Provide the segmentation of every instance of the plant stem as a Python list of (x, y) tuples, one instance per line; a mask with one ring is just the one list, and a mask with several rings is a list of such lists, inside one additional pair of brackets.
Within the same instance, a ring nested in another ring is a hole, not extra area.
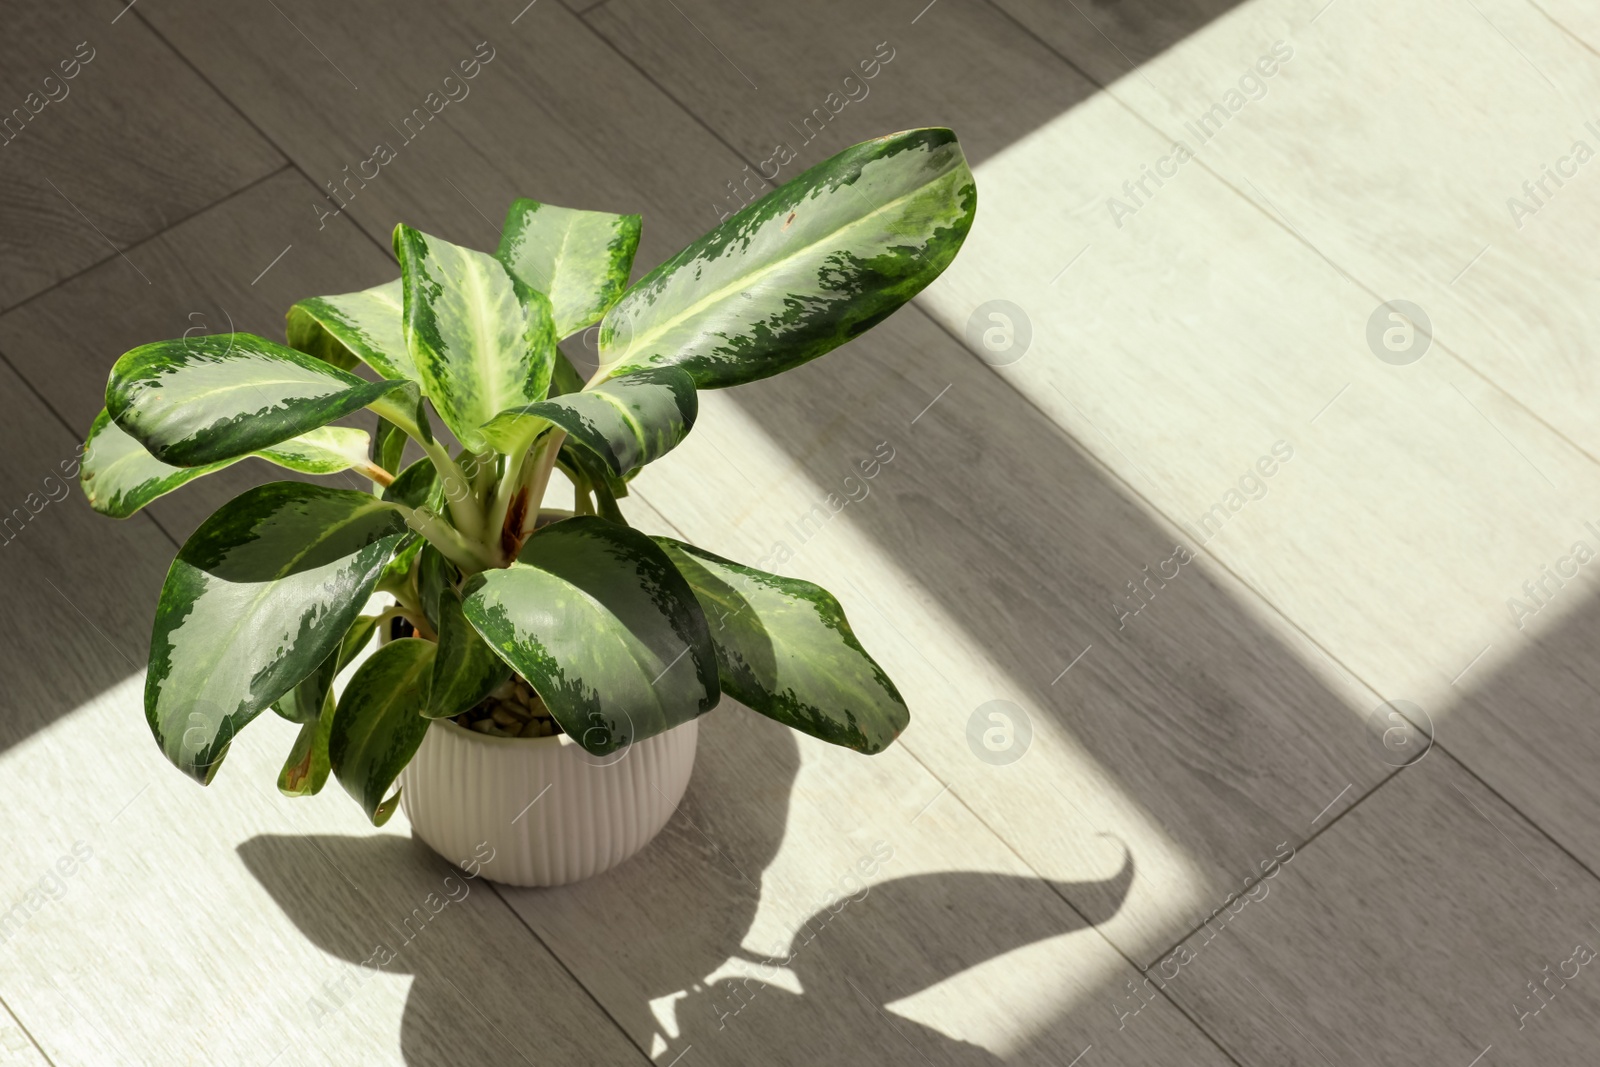
[(496, 557), (484, 551), (484, 547), (469, 540), (440, 516), (425, 507), (413, 510), (399, 505), (394, 505), (405, 514), (407, 525), (420, 534), (468, 575), (501, 565)]
[(383, 397), (366, 406), (399, 428), (418, 444), (434, 465), (445, 491), (445, 496), (455, 527), (469, 537), (481, 536), (481, 518), (471, 497), (469, 481), (449, 453), (433, 436), (424, 407), (419, 403), (414, 418), (388, 397)]
[(540, 506), (544, 498), (555, 463), (567, 435), (565, 430), (556, 427), (544, 439), (532, 458), (533, 470), (527, 480), (528, 488), (528, 498), (520, 528), (516, 532), (516, 540), (519, 546), (536, 529)]
[(362, 460), (352, 465), (353, 469), (369, 478), (380, 486), (386, 488), (393, 483), (395, 477), (386, 470), (369, 460)]
[(486, 530), (497, 532), (495, 551), (499, 550), (498, 533), (503, 530), (511, 503), (521, 483), (532, 442), (517, 453), (508, 455), (505, 467), (497, 484), (489, 510)]

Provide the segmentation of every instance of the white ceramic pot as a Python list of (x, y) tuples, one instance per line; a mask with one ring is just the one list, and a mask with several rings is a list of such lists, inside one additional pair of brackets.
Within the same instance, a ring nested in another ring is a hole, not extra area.
[(481, 873), (492, 880), (516, 886), (553, 886), (578, 881), (614, 867), (642, 849), (665, 825), (681, 799), (692, 773), (699, 725), (693, 720), (605, 757), (592, 757), (566, 735), (531, 739), (487, 737), (446, 720), (433, 721), (416, 755), (401, 773), (401, 804), (417, 836), (453, 864), (481, 866)]

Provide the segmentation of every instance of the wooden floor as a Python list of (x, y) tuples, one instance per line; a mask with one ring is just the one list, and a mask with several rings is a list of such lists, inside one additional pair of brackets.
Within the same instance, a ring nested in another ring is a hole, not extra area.
[[(880, 1064), (1593, 1065), (1600, 1025), (1600, 594), (1600, 529), (1600, 12), (1590, 0), (602, 0), (206, 4), (199, 0), (97, 0), (13, 9), (0, 48), (0, 114), (19, 107), (0, 147), (0, 512), (22, 514), (0, 545), (10, 624), (0, 667), (0, 1064)], [(513, 196), (645, 215), (642, 272), (758, 192), (754, 169), (786, 142), (799, 170), (867, 136), (932, 123), (956, 128), (979, 176), (979, 221), (947, 276), (867, 337), (788, 376), (705, 396), (696, 434), (638, 482), (629, 517), (751, 563), (786, 545), (785, 571), (832, 587), (914, 708), (903, 742), (871, 760), (803, 739), (728, 703), (706, 719), (690, 794), (658, 841), (618, 870), (573, 888), (526, 892), (477, 883), (416, 933), (406, 921), (452, 871), (397, 818), (377, 832), (338, 790), (291, 802), (272, 787), (293, 728), (269, 715), (240, 737), (226, 771), (205, 791), (170, 770), (148, 737), (139, 698), (152, 603), (176, 546), (217, 505), (269, 472), (230, 468), (120, 524), (95, 516), (56, 479), (99, 407), (106, 369), (128, 347), (195, 329), (280, 333), (289, 302), (392, 278), (388, 234), (396, 220), (484, 247)], [(798, 520), (883, 442), (894, 450), (869, 492), (816, 532)], [(489, 56), (467, 92), (422, 126), (399, 127), (473, 51)], [(1016, 762), (982, 760), (967, 737), (999, 700), (1015, 722)], [(1383, 347), (1389, 300), (1420, 306), (1429, 324), (1406, 355)], [(997, 355), (979, 341), (990, 301), (1005, 301), (1025, 345)], [(863, 859), (877, 857), (868, 890), (837, 911), (827, 905)], [(1194, 557), (1143, 600), (1130, 593), (1181, 546)], [(398, 149), (375, 179), (342, 184), (381, 141)], [(380, 942), (397, 953), (381, 970), (363, 965)]]

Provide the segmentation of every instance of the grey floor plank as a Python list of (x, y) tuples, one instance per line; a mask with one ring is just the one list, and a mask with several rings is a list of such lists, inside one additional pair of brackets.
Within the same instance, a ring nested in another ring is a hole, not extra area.
[[(236, 329), (283, 341), (284, 313), (296, 299), (377, 285), (398, 273), (393, 261), (350, 221), (342, 218), (321, 229), (304, 205), (316, 192), (302, 176), (287, 168), (209, 210), (133, 248), (152, 284), (128, 274), (119, 262), (106, 263), (0, 317), (0, 350), (75, 430), (83, 434), (103, 405), (106, 376), (115, 360), (126, 350), (150, 341)], [(156, 503), (149, 509), (164, 529), (181, 542), (215, 508), (252, 485), (296, 476), (261, 460), (250, 460), (196, 481)], [(324, 479), (329, 484), (367, 489), (367, 483), (348, 475)]]
[[(419, 6), (405, 18), (375, 0), (327, 8), (299, 0), (280, 4), (288, 20), (265, 5), (224, 12), (191, 0), (154, 7), (147, 16), (311, 177), (340, 198), (307, 198), (303, 209), (312, 220), (344, 203), (346, 212), (386, 246), (397, 220), (476, 246), (493, 246), (510, 200), (521, 195), (574, 207), (646, 213), (640, 266), (660, 261), (706, 228), (704, 198), (684, 194), (719, 187), (727, 168), (708, 135), (559, 4), (538, 4), (518, 17), (518, 6), (475, 2)], [(357, 92), (331, 64), (321, 62), (287, 20), (303, 28), (328, 54), (348, 57), (345, 73), (361, 87)], [(487, 57), (466, 80), (458, 67), (480, 54)], [(383, 165), (369, 163), (380, 144), (394, 152)]]
[(150, 614), (172, 553), (172, 543), (147, 519), (115, 524), (93, 513), (75, 486), (79, 442), (8, 367), (0, 367), (0, 394), (7, 398), (7, 417), (0, 429), (6, 462), (0, 465), (0, 568), (16, 622), (3, 646), (0, 695), (0, 749), (8, 748), (141, 670), (147, 654)]
[(1124, 77), (1142, 77), (1138, 70), (1193, 35), (1205, 32), (1211, 23), (1241, 6), (1238, 0), (1080, 0), (1066, 4), (1053, 0), (997, 0), (997, 5), (1058, 49), (1099, 85), (1112, 86)]
[(764, 188), (763, 174), (780, 183), (854, 143), (900, 129), (943, 124), (957, 131), (970, 161), (978, 165), (1093, 94), (1095, 86), (984, 0), (943, 0), (912, 23), (927, 1), (863, 5), (837, 0), (801, 4), (696, 2), (675, 7), (641, 0), (612, 0), (586, 14), (586, 19), (756, 167), (748, 172), (738, 165), (708, 190), (685, 190), (686, 197), (709, 212), (733, 209)]
[(0, 234), (0, 308), (6, 308), (89, 265), (110, 258), (137, 281), (146, 264), (118, 252), (282, 165), (283, 159), (136, 18), (120, 17), (116, 5), (24, 4), (9, 12), (0, 60)]
[(1441, 751), (1425, 756), (1280, 867), (1254, 898), (1215, 902), (1223, 913), (1153, 971), (1153, 981), (1188, 1007), (1247, 1064), (1325, 1066), (1330, 1063), (1534, 1064), (1573, 1067), (1594, 1062), (1593, 1039), (1600, 1025), (1600, 988), (1592, 965), (1600, 948), (1600, 883)]

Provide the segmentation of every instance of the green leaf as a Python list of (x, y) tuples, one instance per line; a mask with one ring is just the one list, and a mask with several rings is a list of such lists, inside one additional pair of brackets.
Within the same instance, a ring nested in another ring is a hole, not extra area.
[(585, 381), (567, 355), (558, 348), (553, 367), (552, 378), (548, 393), (549, 398), (581, 391), (584, 387)]
[(565, 337), (600, 320), (625, 290), (641, 232), (641, 217), (555, 207), (520, 198), (510, 206), (496, 256), (529, 288), (544, 293), (551, 302), (556, 337)]
[(371, 442), (371, 458), (375, 465), (393, 475), (398, 474), (401, 469), (404, 450), (408, 439), (402, 428), (380, 416)]
[(179, 466), (201, 466), (264, 449), (324, 425), (362, 407), (401, 383), (365, 381), (311, 356), (249, 334), (202, 336), (147, 344), (125, 353), (114, 366), (106, 389), (106, 407), (112, 419), (162, 462)]
[(918, 129), (859, 144), (814, 167), (745, 208), (645, 276), (605, 315), (600, 336), (602, 365), (611, 376), (655, 365), (682, 364), (701, 388), (725, 387), (766, 377), (814, 359), (882, 321), (940, 274), (954, 257), (972, 224), (977, 190), (955, 135), (947, 129)]
[(502, 409), (544, 399), (549, 385), (556, 348), (548, 299), (516, 281), (496, 258), (424, 234), (401, 224), (394, 232), (394, 247), (403, 271), (406, 338), (423, 387), (438, 413), (465, 449), (476, 453), (486, 450), (480, 427)]
[(715, 654), (695, 595), (659, 547), (639, 532), (591, 516), (563, 520), (538, 530), (527, 540), (516, 565), (475, 574), (465, 586), (464, 613), (477, 630), (541, 696), (559, 725), (590, 753), (602, 755), (677, 726), (712, 708), (719, 698)]
[(388, 796), (390, 787), (420, 746), (430, 722), (420, 714), (427, 701), (429, 681), (436, 650), (434, 642), (405, 637), (382, 646), (355, 672), (338, 703), (327, 743), (331, 769), (347, 792), (360, 803), (376, 827), (384, 824), (398, 805), (399, 791)]
[(313, 721), (322, 711), (327, 697), (332, 691), (335, 677), (370, 640), (376, 628), (378, 616), (359, 615), (345, 635), (338, 647), (328, 655), (316, 669), (272, 706), (278, 714), (290, 721), (304, 724)]
[(348, 370), (358, 361), (364, 362), (385, 379), (420, 380), (404, 339), (402, 281), (398, 279), (361, 292), (304, 299), (293, 305), (287, 315), (286, 333), (289, 346)]
[(334, 715), (333, 703), (330, 698), (318, 716), (302, 724), (293, 747), (280, 773), (277, 784), (280, 792), (287, 796), (298, 797), (314, 795), (322, 789), (330, 770), (328, 742)]
[(563, 428), (571, 437), (595, 453), (619, 476), (661, 457), (685, 439), (697, 416), (697, 393), (691, 376), (679, 367), (663, 366), (609, 379), (589, 389), (502, 412), (483, 428), (484, 437), (500, 451), (511, 453), (519, 445), (524, 447), (547, 421)]
[(587, 449), (580, 446), (569, 447), (564, 444), (558, 458), (558, 464), (573, 482), (576, 493), (593, 491), (600, 516), (614, 523), (628, 525), (617, 504), (617, 500), (628, 495), (627, 483), (611, 471), (599, 457)]
[(160, 748), (175, 765), (205, 783), (211, 780), (236, 732), (307, 676), (341, 645), (406, 527), (396, 508), (364, 493), (293, 482), (276, 482), (251, 489), (222, 507), (195, 531), (180, 551), (163, 585), (154, 623), (145, 692), (146, 715)]
[(716, 653), (722, 690), (745, 705), (781, 723), (820, 739), (868, 754), (881, 751), (901, 733), (909, 722), (909, 711), (894, 684), (860, 645), (836, 599), (820, 586), (746, 567), (670, 538), (655, 538), (693, 589), (705, 613)]
[(459, 577), (458, 569), (432, 544), (428, 543), (423, 547), (418, 566), (417, 586), (425, 617), (436, 633), (441, 631), (441, 599), (448, 590), (453, 592)]
[(434, 718), (450, 717), (474, 707), (511, 675), (511, 667), (495, 653), (463, 615), (461, 598), (454, 588), (445, 587), (438, 600), (438, 649), (433, 666), (426, 716)]
[(385, 490), (382, 495), (383, 499), (415, 509), (428, 505), (437, 511), (442, 509), (443, 501), (437, 470), (429, 458), (423, 457), (406, 467)]
[[(115, 518), (127, 518), (156, 499), (201, 476), (220, 470), (248, 457), (244, 456), (196, 467), (176, 467), (161, 462), (112, 421), (103, 409), (90, 428), (79, 476), (80, 484), (93, 510)], [(251, 454), (290, 469), (313, 474), (333, 474), (350, 467), (352, 459), (362, 459), (366, 437), (364, 431), (339, 427), (324, 427)]]

